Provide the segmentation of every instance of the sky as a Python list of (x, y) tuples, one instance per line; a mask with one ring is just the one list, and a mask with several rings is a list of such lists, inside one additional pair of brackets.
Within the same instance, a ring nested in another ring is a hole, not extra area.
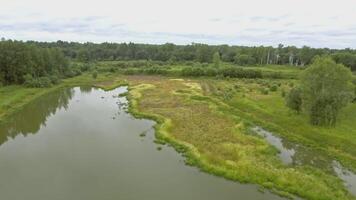
[(337, 48), (356, 48), (356, 0), (234, 0), (99, 0), (0, 0), (0, 37), (19, 40), (55, 41), (59, 40), (83, 42), (128, 42), (157, 44), (168, 43), (182, 44), (199, 43), (256, 46), (276, 46), (280, 43), (286, 45)]

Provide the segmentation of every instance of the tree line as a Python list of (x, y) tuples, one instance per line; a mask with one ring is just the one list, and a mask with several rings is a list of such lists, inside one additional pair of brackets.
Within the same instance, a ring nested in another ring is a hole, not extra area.
[[(343, 64), (353, 70), (356, 70), (356, 50), (348, 49), (338, 50), (325, 48), (321, 49), (306, 47), (298, 48), (293, 46), (263, 47), (265, 46), (255, 47), (216, 45), (194, 44), (186, 45), (177, 45), (169, 43), (160, 45), (127, 43), (103, 43), (99, 44), (91, 43), (84, 43), (57, 41), (58, 42), (15, 41), (2, 39), (0, 42), (0, 84), (24, 84), (34, 87), (44, 87), (57, 82), (62, 78), (76, 76), (89, 69), (86, 65), (70, 64), (70, 61), (79, 61), (83, 63), (91, 63), (94, 61), (107, 61), (118, 60), (122, 61), (135, 60), (139, 66), (133, 67), (141, 67), (142, 63), (153, 63), (162, 66), (184, 62), (184, 64), (193, 67), (182, 70), (182, 75), (197, 76), (197, 75), (212, 76), (220, 75), (230, 77), (260, 77), (259, 72), (229, 68), (226, 70), (218, 69), (222, 62), (234, 63), (241, 66), (250, 65), (262, 65), (269, 64), (303, 66), (311, 64), (314, 57), (327, 55), (332, 58), (335, 62)], [(157, 69), (147, 69), (144, 73), (150, 73)], [(159, 69), (157, 73), (165, 73), (163, 69)], [(270, 76), (278, 76), (278, 74)]]
[(60, 48), (68, 58), (78, 60), (83, 62), (98, 61), (129, 60), (150, 60), (167, 62), (168, 61), (174, 62), (191, 61), (203, 63), (216, 63), (218, 56), (221, 61), (233, 63), (243, 66), (248, 65), (264, 65), (269, 64), (284, 65), (303, 66), (311, 64), (314, 57), (328, 55), (332, 57), (337, 63), (341, 63), (355, 71), (356, 71), (356, 50), (350, 49), (344, 49), (340, 50), (325, 48), (313, 48), (306, 46), (299, 48), (292, 46), (285, 46), (281, 44), (277, 47), (267, 46), (257, 46), (253, 47), (221, 45), (210, 45), (193, 43), (189, 45), (177, 45), (170, 43), (160, 45), (127, 43), (103, 43), (99, 44), (93, 43), (84, 43), (57, 41), (58, 42), (41, 42), (29, 41), (28, 43), (47, 48)]
[(19, 41), (3, 40), (0, 43), (0, 85), (19, 84), (24, 84), (33, 87), (47, 87), (52, 84), (56, 84), (61, 78), (70, 77), (76, 75), (75, 69), (70, 67), (69, 60), (64, 54), (61, 48), (55, 47), (40, 47), (36, 45)]

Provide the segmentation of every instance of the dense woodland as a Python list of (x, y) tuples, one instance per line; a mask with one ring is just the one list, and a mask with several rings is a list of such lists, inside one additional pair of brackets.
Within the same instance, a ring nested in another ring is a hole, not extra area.
[[(83, 71), (89, 70), (87, 66), (70, 65), (70, 61), (77, 61), (85, 63), (90, 63), (96, 61), (113, 61), (146, 60), (154, 61), (157, 63), (172, 63), (179, 64), (200, 63), (198, 68), (188, 68), (181, 71), (182, 75), (201, 76), (214, 76), (219, 75), (232, 77), (253, 78), (261, 78), (260, 72), (251, 70), (247, 70), (235, 69), (231, 67), (225, 70), (218, 69), (220, 61), (242, 66), (274, 64), (279, 65), (304, 66), (311, 64), (314, 57), (318, 55), (330, 55), (337, 63), (341, 63), (355, 71), (356, 71), (356, 50), (348, 49), (341, 50), (329, 49), (318, 49), (307, 47), (297, 48), (293, 46), (263, 47), (250, 47), (221, 45), (217, 46), (201, 44), (182, 45), (166, 44), (160, 45), (125, 43), (120, 44), (114, 43), (101, 43), (103, 44), (67, 42), (59, 41), (55, 42), (15, 41), (2, 39), (0, 42), (0, 85), (17, 84), (25, 84), (32, 87), (46, 87), (57, 82), (62, 78), (78, 75)], [(148, 69), (140, 69), (151, 73), (152, 69), (156, 73), (157, 69), (152, 68)], [(165, 73), (165, 69), (159, 69), (157, 73)], [(126, 70), (126, 74), (135, 73), (135, 71)], [(204, 66), (211, 66), (205, 69)]]
[(37, 42), (31, 41), (27, 43), (46, 48), (60, 48), (68, 58), (75, 59), (82, 61), (120, 60), (143, 60), (166, 61), (178, 62), (191, 61), (203, 63), (212, 63), (214, 55), (217, 52), (223, 62), (229, 62), (244, 66), (245, 65), (264, 65), (268, 64), (289, 65), (302, 66), (310, 64), (316, 55), (331, 55), (336, 61), (356, 70), (356, 50), (350, 49), (339, 50), (326, 48), (322, 49), (312, 48), (306, 46), (299, 48), (292, 46), (284, 46), (281, 44), (277, 47), (263, 47), (265, 46), (255, 47), (236, 46), (220, 45), (217, 46), (201, 44), (181, 45), (177, 45), (169, 43), (161, 45), (144, 44), (124, 43), (120, 44), (114, 43), (104, 43), (100, 44), (88, 43), (81, 44), (81, 43), (59, 41), (50, 43), (46, 42)]

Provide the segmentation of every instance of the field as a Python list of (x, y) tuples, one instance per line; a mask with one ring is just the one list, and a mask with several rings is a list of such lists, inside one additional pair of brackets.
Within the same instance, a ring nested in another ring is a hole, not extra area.
[[(267, 78), (259, 79), (204, 77), (198, 77), (147, 75), (124, 75), (118, 72), (114, 73), (109, 73), (106, 67), (102, 67), (96, 80), (89, 74), (65, 80), (60, 84), (51, 88), (43, 89), (31, 89), (20, 86), (10, 86), (0, 88), (0, 120), (6, 120), (6, 116), (14, 112), (33, 99), (53, 90), (63, 87), (71, 87), (81, 85), (90, 85), (107, 89), (111, 89), (123, 84), (129, 84), (130, 111), (138, 117), (150, 118), (157, 121), (156, 129), (157, 143), (168, 143), (185, 155), (187, 164), (194, 165), (207, 172), (230, 179), (242, 182), (258, 184), (281, 195), (289, 197), (298, 196), (308, 199), (355, 199), (345, 188), (342, 181), (330, 172), (330, 162), (337, 160), (352, 171), (356, 170), (356, 120), (356, 104), (351, 104), (343, 110), (336, 127), (332, 128), (317, 127), (309, 125), (308, 119), (305, 115), (292, 112), (285, 105), (283, 95), (299, 82), (294, 79), (285, 78), (271, 79)], [(295, 154), (301, 162), (285, 165), (278, 157), (279, 151), (260, 137), (253, 134), (251, 130), (254, 126), (259, 126), (281, 137), (286, 143), (290, 142), (290, 148), (297, 148), (295, 144), (299, 145), (300, 152)], [(264, 73), (273, 72), (297, 75), (299, 70), (274, 66), (263, 68)], [(306, 162), (317, 155), (316, 164)], [(172, 67), (171, 71), (179, 71), (182, 67)]]

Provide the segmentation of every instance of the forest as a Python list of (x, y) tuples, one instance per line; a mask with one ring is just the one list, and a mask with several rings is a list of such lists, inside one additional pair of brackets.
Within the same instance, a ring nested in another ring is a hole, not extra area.
[[(31, 87), (46, 87), (52, 84), (56, 84), (61, 78), (76, 76), (89, 69), (88, 63), (103, 61), (136, 61), (136, 66), (134, 62), (121, 62), (120, 68), (131, 67), (141, 67), (140, 70), (129, 69), (124, 72), (127, 74), (139, 73), (154, 74), (166, 74), (168, 70), (164, 67), (157, 69), (157, 66), (164, 65), (181, 64), (191, 66), (199, 66), (182, 69), (181, 74), (185, 76), (216, 76), (248, 78), (262, 78), (260, 70), (249, 70), (241, 68), (227, 67), (229, 68), (219, 69), (220, 63), (227, 63), (228, 65), (247, 66), (284, 65), (298, 66), (303, 68), (311, 63), (315, 56), (330, 56), (338, 63), (343, 64), (355, 72), (356, 68), (356, 50), (348, 49), (337, 50), (335, 49), (321, 49), (311, 48), (306, 46), (299, 48), (292, 46), (284, 46), (281, 44), (277, 47), (250, 47), (221, 45), (217, 46), (201, 44), (181, 45), (170, 44), (170, 43), (159, 45), (127, 43), (118, 44), (116, 43), (104, 43), (100, 44), (90, 43), (65, 42), (61, 41), (53, 42), (40, 42), (30, 41), (26, 42), (9, 40), (2, 39), (0, 43), (0, 84), (4, 85), (15, 84), (24, 84)], [(85, 65), (70, 64), (71, 61), (86, 63)], [(270, 76), (280, 76), (279, 72)], [(143, 68), (146, 64), (150, 67)], [(137, 62), (139, 60), (143, 62)]]
[(189, 62), (212, 63), (214, 55), (217, 52), (222, 62), (234, 63), (238, 65), (264, 65), (268, 64), (285, 65), (305, 66), (311, 63), (313, 58), (317, 55), (329, 55), (333, 57), (337, 63), (341, 63), (349, 67), (353, 70), (356, 70), (356, 50), (352, 49), (343, 49), (341, 50), (325, 48), (321, 49), (304, 46), (301, 49), (294, 46), (285, 46), (281, 44), (276, 47), (267, 47), (263, 46), (255, 47), (220, 45), (215, 46), (203, 44), (177, 45), (170, 43), (160, 45), (127, 43), (103, 43), (99, 44), (93, 43), (84, 43), (57, 41), (58, 42), (41, 42), (29, 41), (28, 44), (33, 44), (40, 47), (47, 48), (61, 48), (66, 57), (82, 61), (104, 61), (127, 60), (144, 60), (180, 62)]

